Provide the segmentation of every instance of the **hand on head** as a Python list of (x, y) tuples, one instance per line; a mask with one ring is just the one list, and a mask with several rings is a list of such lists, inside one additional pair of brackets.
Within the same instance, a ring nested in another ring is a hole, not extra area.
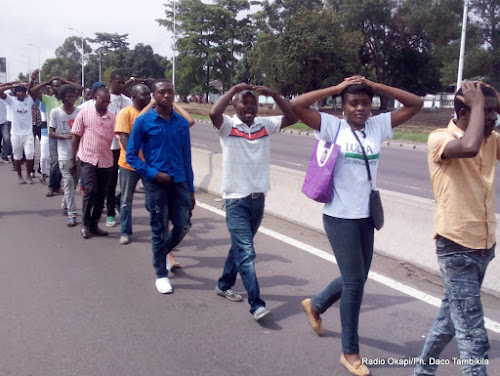
[(267, 96), (271, 96), (276, 93), (273, 89), (263, 86), (257, 86), (252, 90), (255, 90), (260, 94)]
[(484, 96), (482, 92), (481, 87), (482, 83), (478, 81), (470, 82), (472, 81), (463, 81), (461, 88), (464, 95), (457, 95), (456, 98), (467, 106), (467, 107), (472, 108), (472, 106), (484, 103)]
[(232, 87), (235, 89), (237, 93), (242, 91), (249, 90), (254, 90), (257, 88), (253, 85), (251, 85), (247, 83), (240, 83)]

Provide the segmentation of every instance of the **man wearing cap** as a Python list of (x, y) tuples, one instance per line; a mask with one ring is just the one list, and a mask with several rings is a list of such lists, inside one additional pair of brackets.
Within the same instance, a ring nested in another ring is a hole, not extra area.
[[(47, 133), (51, 126), (50, 121), (52, 110), (62, 105), (63, 104), (58, 93), (59, 89), (62, 84), (68, 84), (74, 87), (79, 95), (80, 96), (82, 91), (82, 86), (75, 82), (76, 78), (73, 72), (69, 81), (59, 77), (55, 77), (32, 88), (29, 93), (32, 97), (40, 100), (45, 107), (48, 121), (48, 126)], [(62, 176), (58, 164), (57, 143), (57, 139), (49, 137), (50, 159), (51, 157), (50, 168), (49, 183), (47, 197), (51, 197), (56, 193), (62, 193), (61, 186), (61, 182)], [(43, 94), (43, 90), (46, 86), (50, 86), (52, 90), (52, 95)], [(37, 69), (32, 75), (32, 83), (38, 78), (39, 71)], [(80, 97), (79, 97), (75, 103), (77, 105), (82, 102)]]
[[(6, 101), (12, 112), (11, 142), (13, 150), (14, 160), (14, 165), (18, 174), (18, 180), (20, 184), (28, 183), (33, 184), (31, 173), (34, 163), (34, 141), (32, 129), (32, 107), (35, 103), (31, 97), (26, 95), (27, 91), (27, 87), (20, 85), (9, 85), (0, 87), (0, 98)], [(22, 165), (23, 151), (25, 155), (27, 169), (26, 176), (26, 181), (22, 176)], [(5, 94), (4, 91), (9, 89), (13, 90), (15, 97)]]
[(95, 105), (95, 93), (98, 89), (102, 87), (106, 87), (106, 86), (103, 82), (99, 81), (98, 81), (93, 84), (92, 85), (91, 89), (85, 89), (85, 101), (80, 105), (77, 107), (81, 110), (91, 107)]

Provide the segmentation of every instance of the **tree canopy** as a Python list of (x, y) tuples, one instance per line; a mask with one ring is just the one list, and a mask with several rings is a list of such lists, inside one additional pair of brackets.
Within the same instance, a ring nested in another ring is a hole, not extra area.
[[(179, 94), (207, 94), (218, 90), (210, 83), (217, 82), (222, 84), (222, 91), (241, 81), (269, 86), (288, 96), (333, 85), (350, 75), (361, 74), (375, 81), (406, 89), (420, 95), (454, 88), (456, 79), (462, 22), (463, 0), (199, 0), (170, 0), (164, 4), (165, 16), (155, 22), (175, 33), (172, 47), (176, 55), (176, 88)], [(150, 45), (140, 43), (130, 50), (127, 34), (97, 32), (94, 37), (84, 39), (84, 55), (86, 86), (99, 79), (99, 65), (102, 73), (118, 67), (131, 76), (158, 78), (171, 75), (173, 67), (170, 60), (155, 53)], [(474, 0), (470, 5), (467, 33), (464, 78), (485, 78), (496, 87), (500, 86), (500, 0)], [(56, 75), (81, 74), (82, 50), (80, 37), (70, 36), (56, 51), (56, 57), (46, 61), (43, 67), (45, 77)]]

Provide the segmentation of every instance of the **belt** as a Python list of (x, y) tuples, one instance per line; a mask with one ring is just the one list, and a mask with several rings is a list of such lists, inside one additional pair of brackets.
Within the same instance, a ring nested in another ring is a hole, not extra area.
[(470, 253), (472, 253), (476, 255), (481, 256), (481, 257), (489, 255), (494, 252), (494, 247), (487, 249), (483, 249), (475, 250)]
[(254, 199), (261, 198), (265, 197), (265, 194), (261, 192), (257, 192), (259, 193), (252, 193), (247, 196), (248, 197)]

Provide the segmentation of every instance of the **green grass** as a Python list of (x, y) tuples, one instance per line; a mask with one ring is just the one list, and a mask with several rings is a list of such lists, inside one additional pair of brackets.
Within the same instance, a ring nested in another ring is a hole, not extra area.
[[(406, 131), (401, 131), (399, 130), (394, 132), (393, 140), (399, 140), (412, 142), (419, 143), (427, 143), (429, 133), (425, 133)], [(299, 122), (289, 127), (289, 128), (302, 131), (308, 131), (313, 132), (313, 130), (303, 123)], [(210, 120), (209, 116), (205, 115), (196, 115), (197, 114), (193, 115), (193, 118), (197, 119)]]
[(295, 129), (305, 131), (309, 131), (313, 132), (313, 130), (309, 127), (303, 123), (302, 122), (298, 122), (298, 123), (292, 125), (288, 128)]
[(210, 120), (210, 117), (207, 115), (203, 115), (191, 114), (191, 116), (195, 119)]
[(413, 132), (407, 131), (394, 131), (393, 140), (401, 140), (413, 142), (418, 143), (427, 143), (427, 142), (429, 135), (428, 133)]
[[(418, 143), (427, 143), (428, 137), (428, 133), (424, 133), (407, 131), (394, 131), (393, 140), (400, 140)], [(289, 128), (304, 131), (313, 131), (309, 127), (304, 124), (299, 122), (289, 127)]]

